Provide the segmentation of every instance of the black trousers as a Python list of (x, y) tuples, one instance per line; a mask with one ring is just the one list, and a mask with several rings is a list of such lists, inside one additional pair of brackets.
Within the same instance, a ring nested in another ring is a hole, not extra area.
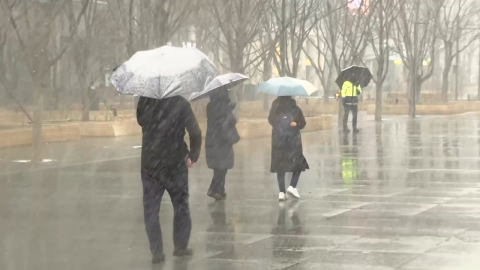
[(144, 220), (147, 234), (150, 244), (150, 249), (153, 254), (163, 253), (163, 241), (161, 228), (159, 218), (160, 206), (165, 190), (169, 193), (173, 205), (174, 213), (173, 235), (174, 243), (176, 249), (187, 249), (192, 226), (189, 207), (188, 172), (188, 168), (184, 162), (177, 167), (163, 169), (160, 173), (153, 177), (146, 172), (142, 172), (143, 195), (144, 211)]
[(226, 169), (214, 169), (214, 173), (211, 184), (209, 188), (209, 192), (211, 192), (221, 194), (225, 193), (225, 183), (227, 171)]
[(348, 129), (348, 119), (350, 111), (352, 112), (353, 119), (352, 120), (352, 125), (354, 130), (358, 129), (357, 128), (357, 124), (358, 108), (358, 104), (352, 105), (350, 105), (344, 104), (344, 110), (343, 125), (343, 129), (346, 130)]
[[(285, 172), (277, 172), (277, 179), (279, 187), (280, 192), (286, 193), (285, 182)], [(292, 172), (292, 177), (291, 179), (290, 186), (297, 188), (296, 187), (298, 183), (301, 172), (302, 171)]]

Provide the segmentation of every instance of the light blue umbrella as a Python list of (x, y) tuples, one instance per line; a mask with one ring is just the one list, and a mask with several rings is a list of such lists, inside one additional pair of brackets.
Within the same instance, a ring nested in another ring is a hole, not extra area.
[(258, 91), (268, 94), (278, 96), (309, 96), (313, 93), (317, 91), (316, 87), (307, 81), (288, 77), (281, 77), (277, 78), (273, 78), (259, 85)]

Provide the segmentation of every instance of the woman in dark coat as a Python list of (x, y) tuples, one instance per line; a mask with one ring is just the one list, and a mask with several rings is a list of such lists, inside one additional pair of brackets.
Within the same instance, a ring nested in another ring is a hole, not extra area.
[(206, 158), (208, 167), (214, 171), (213, 178), (207, 195), (218, 200), (223, 200), (226, 198), (225, 185), (225, 180), (228, 169), (232, 169), (234, 165), (234, 156), (233, 145), (237, 143), (240, 139), (236, 126), (236, 120), (233, 114), (234, 105), (229, 102), (228, 89), (223, 88), (215, 91), (210, 97), (210, 101), (207, 107), (207, 127), (205, 147), (206, 147)]
[[(290, 97), (278, 97), (273, 103), (268, 119), (272, 129), (271, 173), (276, 173), (280, 191), (278, 199), (282, 201), (286, 199), (286, 193), (295, 198), (300, 198), (298, 191), (296, 188), (301, 172), (309, 168), (308, 164), (303, 154), (301, 135), (300, 130), (306, 126), (306, 122), (301, 110), (296, 104), (295, 100)], [(285, 176), (286, 172), (292, 172), (292, 177), (289, 188), (285, 190)]]

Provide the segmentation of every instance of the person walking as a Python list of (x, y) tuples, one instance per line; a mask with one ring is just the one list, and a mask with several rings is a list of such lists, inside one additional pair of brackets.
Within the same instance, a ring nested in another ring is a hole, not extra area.
[[(302, 111), (296, 104), (295, 100), (288, 96), (280, 96), (272, 104), (268, 120), (272, 128), (271, 172), (276, 173), (280, 192), (278, 200), (283, 201), (287, 199), (286, 194), (294, 198), (299, 199), (300, 197), (297, 186), (301, 172), (309, 168), (308, 164), (303, 154), (302, 140), (300, 130), (306, 126), (306, 122)], [(292, 174), (290, 185), (285, 191), (285, 174), (290, 171)]]
[(206, 158), (208, 167), (214, 172), (212, 181), (208, 191), (207, 195), (217, 200), (222, 200), (226, 199), (225, 184), (226, 175), (228, 170), (233, 168), (234, 164), (234, 154), (233, 145), (239, 142), (240, 138), (236, 126), (237, 121), (232, 111), (235, 106), (230, 101), (227, 88), (221, 88), (213, 92), (210, 96), (210, 101), (207, 107), (207, 127), (205, 147), (206, 147)]
[(346, 80), (343, 84), (341, 91), (342, 101), (344, 106), (343, 129), (344, 132), (351, 132), (348, 128), (348, 119), (350, 111), (352, 112), (352, 125), (354, 134), (359, 132), (357, 127), (358, 105), (358, 97), (362, 92), (360, 85), (355, 85), (350, 81)]
[[(142, 129), (141, 175), (143, 187), (144, 221), (152, 255), (152, 263), (159, 263), (164, 261), (162, 233), (159, 218), (160, 205), (165, 191), (169, 193), (174, 209), (173, 231), (174, 245), (174, 256), (190, 256), (194, 253), (188, 247), (192, 224), (190, 215), (189, 202), (188, 169), (198, 160), (201, 148), (202, 138), (201, 132), (189, 102), (182, 97), (176, 96), (160, 100), (156, 99), (140, 97), (137, 109), (137, 120)], [(190, 140), (190, 152), (184, 140), (185, 128), (188, 132)]]

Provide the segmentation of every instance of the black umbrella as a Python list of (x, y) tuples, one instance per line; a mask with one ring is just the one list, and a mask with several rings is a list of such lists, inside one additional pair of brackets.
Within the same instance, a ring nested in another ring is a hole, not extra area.
[(367, 87), (370, 82), (372, 78), (372, 75), (370, 71), (367, 67), (353, 66), (351, 66), (341, 71), (336, 81), (337, 84), (340, 88), (341, 89), (345, 81), (349, 81), (351, 82), (355, 85), (360, 85), (362, 88)]

